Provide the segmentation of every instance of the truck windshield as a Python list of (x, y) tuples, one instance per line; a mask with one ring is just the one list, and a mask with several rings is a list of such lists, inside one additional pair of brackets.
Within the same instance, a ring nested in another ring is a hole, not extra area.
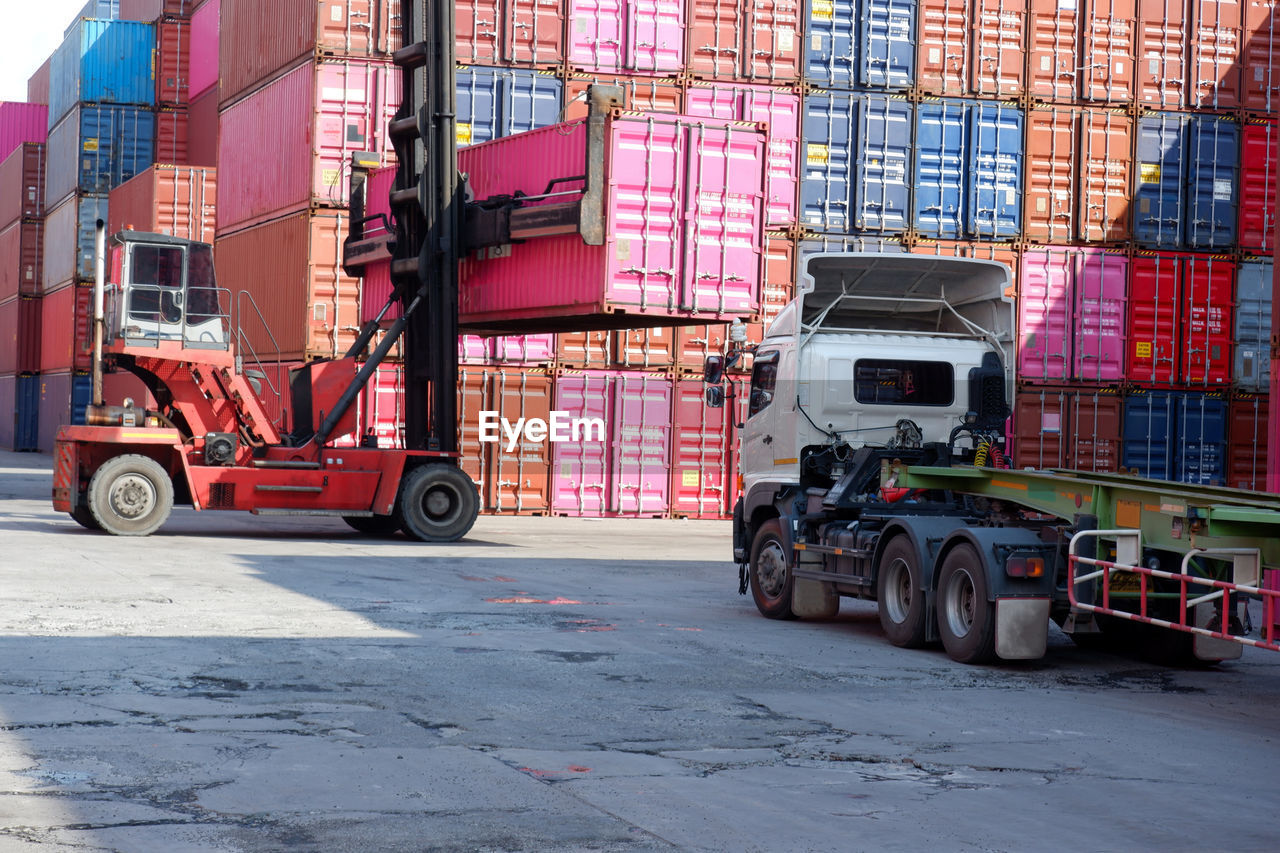
[(951, 364), (944, 362), (886, 359), (862, 359), (854, 363), (856, 402), (867, 404), (923, 406), (948, 406), (954, 402), (954, 371)]

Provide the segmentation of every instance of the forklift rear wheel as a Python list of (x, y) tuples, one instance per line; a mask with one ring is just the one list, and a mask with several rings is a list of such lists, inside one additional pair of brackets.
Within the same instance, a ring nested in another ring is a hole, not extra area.
[(404, 478), (401, 489), (399, 512), (404, 532), (409, 536), (424, 541), (450, 542), (461, 539), (473, 526), (478, 514), (478, 495), (474, 484), (468, 475), (455, 466), (437, 463), (422, 466), (411, 471)]
[(962, 663), (981, 663), (994, 659), (994, 605), (987, 599), (986, 578), (982, 561), (976, 551), (970, 545), (964, 544), (953, 548), (944, 560), (939, 573), (937, 604), (938, 609), (937, 618), (939, 631), (944, 647), (951, 658)]
[(158, 462), (146, 456), (130, 454), (115, 457), (104, 463), (92, 477), (88, 490), (88, 506), (93, 518), (105, 532), (119, 536), (145, 536), (155, 532), (167, 519), (173, 507), (173, 486), (168, 474)]
[(762, 524), (753, 542), (750, 564), (750, 583), (753, 599), (761, 614), (772, 619), (795, 619), (791, 606), (794, 581), (787, 549), (783, 540), (781, 524), (777, 519), (770, 519)]
[(877, 570), (877, 595), (879, 618), (883, 629), (890, 642), (896, 646), (907, 648), (918, 648), (924, 645), (926, 624), (924, 599), (918, 555), (910, 541), (904, 534), (893, 538), (884, 549)]
[(401, 520), (395, 516), (372, 515), (374, 516), (343, 516), (343, 520), (353, 529), (363, 534), (371, 536), (390, 536), (401, 529)]

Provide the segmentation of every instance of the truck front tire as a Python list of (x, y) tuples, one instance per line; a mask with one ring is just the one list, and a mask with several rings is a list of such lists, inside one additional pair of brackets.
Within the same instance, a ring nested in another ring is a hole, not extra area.
[(939, 632), (945, 649), (950, 657), (958, 662), (974, 664), (989, 661), (995, 657), (995, 608), (988, 599), (984, 564), (973, 547), (962, 543), (951, 550), (943, 561), (939, 574), (937, 602), (937, 619)]
[(918, 648), (924, 645), (926, 628), (925, 599), (918, 554), (906, 535), (897, 535), (889, 542), (882, 553), (877, 570), (876, 587), (879, 619), (886, 636), (893, 645), (905, 648)]
[(146, 536), (154, 532), (167, 520), (173, 507), (174, 495), (173, 485), (168, 473), (159, 463), (149, 457), (135, 454), (127, 454), (112, 458), (102, 465), (91, 478), (87, 494), (88, 507), (93, 518), (103, 531), (118, 536)]
[(477, 519), (479, 498), (474, 484), (468, 475), (455, 466), (441, 463), (432, 463), (414, 469), (406, 474), (402, 482), (398, 504), (401, 526), (406, 535), (422, 541), (445, 542), (457, 541), (468, 533)]
[(775, 518), (764, 522), (757, 531), (752, 545), (750, 563), (750, 585), (753, 599), (761, 614), (772, 619), (795, 619), (792, 609), (792, 595), (794, 580), (790, 565), (789, 550), (783, 538), (781, 523)]

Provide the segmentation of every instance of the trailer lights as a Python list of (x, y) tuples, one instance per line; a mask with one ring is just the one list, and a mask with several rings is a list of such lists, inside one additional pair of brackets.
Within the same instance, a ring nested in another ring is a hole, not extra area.
[(1038, 578), (1044, 576), (1044, 561), (1041, 557), (1017, 555), (1011, 555), (1005, 565), (1007, 575), (1011, 577)]

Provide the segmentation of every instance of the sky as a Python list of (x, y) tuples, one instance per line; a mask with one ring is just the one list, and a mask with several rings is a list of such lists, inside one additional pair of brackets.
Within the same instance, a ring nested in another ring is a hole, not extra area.
[(0, 101), (26, 101), (26, 81), (62, 41), (64, 29), (85, 5), (85, 0), (0, 0), (4, 25), (0, 30)]

